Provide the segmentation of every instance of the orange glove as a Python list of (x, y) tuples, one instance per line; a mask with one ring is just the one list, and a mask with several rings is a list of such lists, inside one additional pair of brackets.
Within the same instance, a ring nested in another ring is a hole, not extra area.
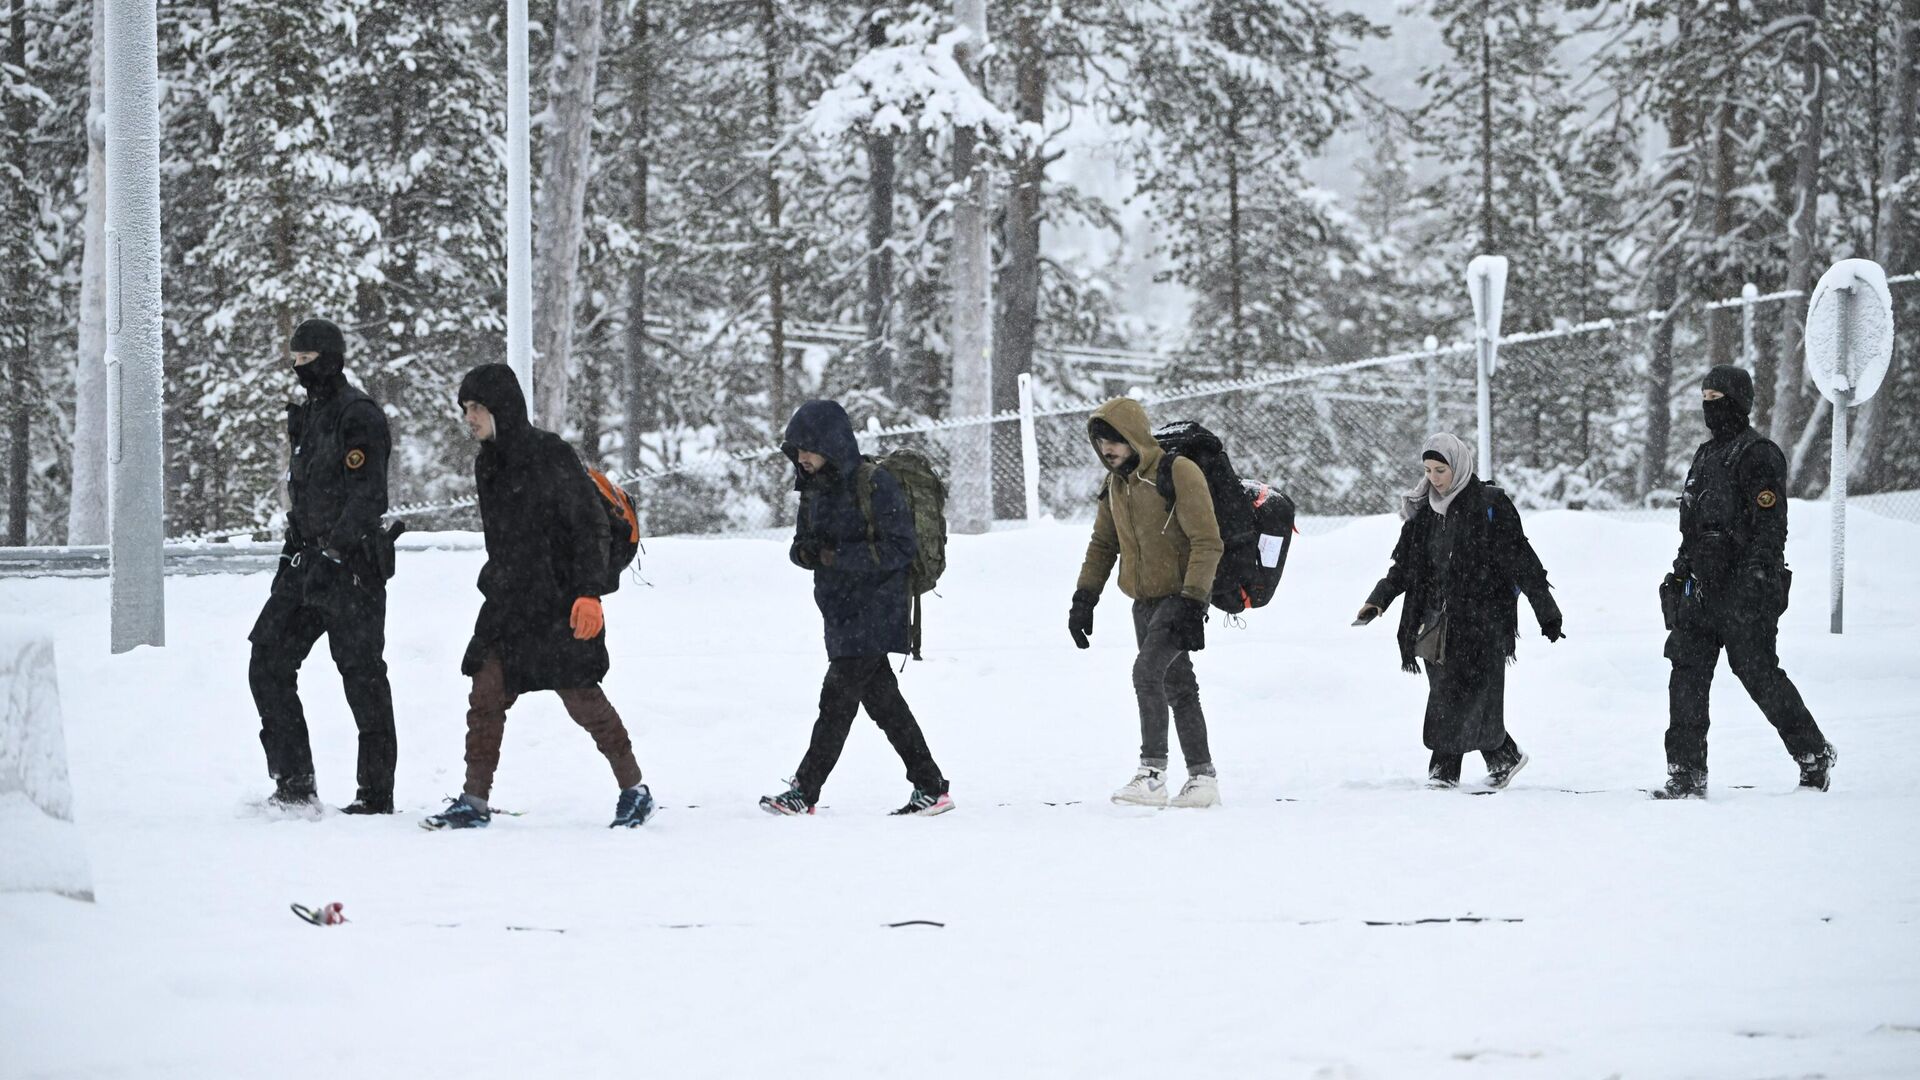
[(580, 597), (573, 603), (569, 623), (576, 640), (589, 640), (600, 635), (604, 628), (604, 615), (600, 600), (593, 597)]

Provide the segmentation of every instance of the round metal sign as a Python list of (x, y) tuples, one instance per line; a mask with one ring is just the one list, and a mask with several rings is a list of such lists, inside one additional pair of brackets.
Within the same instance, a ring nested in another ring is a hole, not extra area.
[(1890, 364), (1894, 339), (1891, 296), (1883, 269), (1872, 260), (1850, 259), (1836, 263), (1820, 278), (1809, 303), (1804, 338), (1807, 374), (1829, 401), (1857, 406), (1870, 398), (1878, 389)]

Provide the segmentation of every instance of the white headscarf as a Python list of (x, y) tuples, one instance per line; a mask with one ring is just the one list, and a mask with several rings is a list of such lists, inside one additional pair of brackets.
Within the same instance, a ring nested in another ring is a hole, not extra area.
[(1424, 501), (1437, 513), (1444, 516), (1450, 504), (1473, 474), (1475, 466), (1475, 452), (1471, 446), (1453, 434), (1443, 432), (1431, 436), (1423, 446), (1422, 461), (1429, 452), (1438, 454), (1450, 467), (1453, 475), (1451, 483), (1445, 492), (1436, 491), (1424, 471), (1417, 485), (1405, 493), (1400, 510), (1401, 520), (1409, 520), (1416, 514)]

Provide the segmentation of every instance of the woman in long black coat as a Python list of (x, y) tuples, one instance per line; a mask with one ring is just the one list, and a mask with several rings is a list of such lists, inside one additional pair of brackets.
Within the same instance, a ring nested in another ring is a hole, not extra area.
[(1479, 751), (1487, 763), (1489, 788), (1501, 789), (1529, 760), (1504, 725), (1504, 669), (1515, 656), (1518, 595), (1525, 592), (1543, 635), (1553, 642), (1562, 638), (1562, 616), (1549, 591), (1547, 574), (1524, 533), (1517, 511), (1504, 491), (1476, 478), (1473, 448), (1449, 433), (1430, 437), (1422, 453), (1423, 479), (1402, 501), (1403, 526), (1387, 574), (1377, 584), (1358, 614), (1363, 623), (1379, 615), (1399, 596), (1405, 596), (1397, 637), (1403, 670), (1417, 672), (1422, 659), (1430, 687), (1422, 738), (1432, 753), (1429, 768), (1430, 787), (1457, 787), (1465, 753)]

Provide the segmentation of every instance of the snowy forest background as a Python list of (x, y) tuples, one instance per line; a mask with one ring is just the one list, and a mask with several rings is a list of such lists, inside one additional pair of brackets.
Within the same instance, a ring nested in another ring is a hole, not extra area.
[[(1704, 306), (1742, 289), (1806, 291), (1833, 260), (1871, 257), (1896, 276), (1920, 267), (1915, 122), (1920, 0), (1430, 0), (1401, 7), (1386, 0), (990, 0), (990, 51), (972, 84), (948, 4), (730, 0), (533, 0), (536, 409), (604, 469), (655, 469), (685, 455), (767, 447), (798, 400), (828, 394), (890, 424), (948, 414), (949, 263), (955, 129), (973, 132), (993, 174), (994, 409), (1010, 408), (1024, 370), (1056, 401), (1098, 391), (1065, 357), (1076, 346), (1163, 356), (1160, 382), (1283, 371), (1458, 339), (1470, 314), (1461, 269), (1479, 251), (1513, 259), (1507, 332), (1666, 311), (1648, 331), (1531, 368), (1535, 435), (1578, 413), (1584, 460), (1629, 477), (1605, 498), (1635, 506), (1685, 468), (1699, 370), (1739, 355), (1740, 312)], [(505, 6), (492, 0), (160, 0), (168, 535), (265, 521), (280, 506), (290, 327), (314, 313), (348, 327), (350, 375), (386, 405), (396, 434), (395, 501), (456, 497), (470, 490), (471, 450), (451, 396), (466, 367), (505, 358)], [(4, 317), (1, 321), (7, 544), (99, 543), (105, 539), (102, 70), (97, 6), (81, 0), (0, 0)], [(1900, 336), (1887, 386), (1855, 419), (1855, 492), (1920, 489), (1920, 287), (1893, 289)], [(1757, 319), (1758, 424), (1786, 446), (1823, 441), (1826, 417), (1799, 370), (1804, 300), (1787, 298)], [(1795, 495), (1824, 490), (1826, 458), (1796, 457)]]

